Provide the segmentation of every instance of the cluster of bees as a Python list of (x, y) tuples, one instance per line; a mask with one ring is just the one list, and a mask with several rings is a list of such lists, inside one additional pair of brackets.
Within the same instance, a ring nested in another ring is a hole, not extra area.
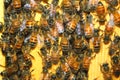
[[(32, 66), (32, 59), (35, 59), (34, 58), (30, 53), (30, 51), (36, 48), (37, 44), (41, 44), (43, 41), (44, 45), (40, 48), (40, 54), (38, 51), (38, 53), (42, 59), (43, 63), (43, 69), (42, 74), (44, 75), (40, 78), (43, 80), (87, 80), (88, 78), (89, 65), (90, 65), (92, 59), (96, 58), (95, 57), (94, 52), (95, 54), (99, 53), (101, 46), (100, 47), (102, 40), (105, 45), (106, 45), (110, 43), (109, 52), (108, 54), (111, 56), (111, 60), (112, 68), (111, 70), (107, 62), (100, 65), (101, 69), (101, 71), (105, 80), (112, 80), (112, 76), (114, 73), (115, 77), (119, 77), (120, 73), (120, 36), (115, 33), (114, 36), (113, 40), (111, 39), (111, 35), (113, 35), (114, 30), (114, 26), (119, 27), (120, 27), (120, 15), (118, 7), (119, 7), (120, 1), (116, 0), (105, 0), (105, 3), (108, 4), (107, 8), (105, 7), (101, 1), (97, 1), (97, 0), (92, 3), (92, 0), (63, 0), (60, 7), (60, 5), (58, 5), (59, 1), (60, 0), (52, 0), (52, 4), (49, 4), (47, 0), (4, 0), (5, 9), (4, 24), (0, 22), (0, 30), (2, 33), (1, 39), (0, 41), (2, 53), (5, 57), (6, 62), (5, 66), (1, 65), (1, 67), (5, 67), (5, 70), (1, 72), (2, 79), (5, 80), (30, 80), (32, 79), (31, 72), (35, 70), (30, 70)], [(35, 13), (39, 13), (41, 14), (41, 18), (39, 21), (35, 21)], [(50, 72), (50, 71), (54, 65), (58, 65), (55, 71), (56, 72)], [(94, 28), (94, 24), (93, 21), (99, 22), (99, 24), (98, 28)], [(101, 30), (99, 26), (106, 25), (105, 30)], [(108, 13), (110, 18), (108, 22), (106, 19), (106, 16)], [(90, 42), (92, 39), (92, 43), (93, 47), (91, 49)], [(97, 16), (97, 20), (94, 19), (93, 14)], [(41, 2), (42, 2), (48, 5), (46, 5), (42, 6)], [(43, 36), (44, 40), (41, 40), (40, 36)], [(97, 80), (97, 77), (96, 79), (93, 80)]]

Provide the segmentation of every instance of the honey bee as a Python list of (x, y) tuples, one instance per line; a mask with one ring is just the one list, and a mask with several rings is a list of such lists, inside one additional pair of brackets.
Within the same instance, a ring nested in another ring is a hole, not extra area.
[(58, 64), (60, 56), (59, 51), (61, 51), (55, 48), (58, 46), (53, 46), (53, 49), (51, 53), (52, 63), (56, 65), (57, 64)]
[(118, 52), (119, 50), (119, 41), (120, 37), (118, 36), (114, 36), (114, 40), (111, 42), (109, 49), (109, 55), (112, 56)]
[(119, 27), (120, 26), (119, 22), (120, 24), (120, 20), (119, 17), (120, 19), (120, 14), (118, 10), (112, 6), (109, 6), (108, 8), (109, 14), (110, 12), (113, 16), (113, 20), (115, 25)]
[(99, 20), (98, 20), (100, 24), (104, 24), (105, 20), (106, 21), (105, 17), (106, 11), (105, 13), (105, 8), (102, 2), (98, 2), (98, 6), (97, 6), (96, 10)]
[(93, 44), (94, 46), (94, 52), (98, 53), (100, 50), (100, 38), (96, 37), (95, 36)]
[(19, 50), (18, 51), (22, 48), (23, 40), (16, 40), (16, 42), (14, 46), (15, 50)]
[(120, 26), (120, 13), (116, 11), (114, 13), (113, 11), (114, 21), (114, 22), (116, 26)]
[(44, 35), (45, 31), (49, 31), (49, 23), (48, 25), (47, 19), (43, 18), (41, 18), (41, 23), (40, 27), (41, 25), (41, 29)]
[(60, 66), (61, 66), (62, 71), (66, 73), (70, 71), (70, 67), (69, 66), (66, 62), (62, 62)]
[(62, 70), (60, 66), (58, 66), (55, 71), (55, 72), (57, 79), (61, 79), (62, 77)]
[(42, 58), (42, 65), (48, 69), (50, 69), (52, 66), (52, 60), (50, 54), (48, 54), (45, 56), (41, 55), (38, 51), (39, 56)]
[(76, 28), (77, 24), (77, 21), (78, 20), (74, 19), (72, 20), (67, 24), (67, 28), (66, 31), (70, 34), (74, 32)]
[(21, 8), (21, 0), (13, 0), (13, 7), (14, 9), (18, 9)]
[(45, 67), (43, 67), (42, 78), (42, 80), (49, 80), (50, 78), (50, 73), (49, 73), (47, 68)]
[(112, 77), (111, 70), (108, 63), (103, 63), (100, 67), (101, 72), (103, 73), (103, 76), (105, 80), (112, 80)]
[(76, 80), (76, 75), (75, 75), (71, 73), (69, 77), (69, 80)]
[(110, 20), (107, 24), (105, 28), (105, 30), (104, 39), (103, 39), (105, 44), (108, 44), (111, 40), (110, 36), (113, 34), (114, 29), (114, 25), (113, 21)]
[(84, 69), (88, 70), (89, 68), (90, 62), (90, 58), (86, 57), (84, 57), (83, 61), (83, 65)]
[(20, 25), (20, 21), (18, 19), (14, 19), (13, 21), (12, 19), (12, 24), (10, 28), (10, 33), (12, 34), (16, 33), (19, 29)]
[(59, 19), (55, 21), (55, 24), (57, 28), (58, 33), (61, 34), (65, 31), (64, 30), (63, 21), (60, 19)]
[(46, 35), (44, 39), (45, 47), (46, 45), (47, 49), (51, 50), (50, 49), (52, 44), (51, 42), (51, 39)]
[(100, 50), (100, 46), (101, 38), (102, 34), (100, 37), (99, 32), (101, 31), (99, 27), (96, 29), (94, 29), (93, 40), (93, 42), (94, 52), (98, 53)]
[(29, 30), (32, 30), (34, 26), (34, 21), (30, 19), (28, 21), (27, 19), (25, 26), (26, 24), (26, 28)]
[(104, 0), (110, 5), (116, 7), (118, 4), (118, 0)]
[(81, 44), (82, 42), (81, 38), (76, 38), (73, 45), (74, 51), (76, 54), (80, 54), (81, 52)]
[(7, 9), (9, 7), (12, 2), (12, 0), (6, 0), (4, 1), (5, 9)]
[(72, 14), (73, 13), (72, 9), (73, 10), (72, 4), (70, 0), (63, 0), (62, 3), (62, 7), (63, 11), (67, 13)]
[(68, 55), (69, 49), (69, 41), (68, 40), (64, 35), (61, 40), (61, 43), (60, 44), (62, 48), (62, 51), (63, 55)]
[(105, 32), (111, 35), (112, 34), (114, 30), (114, 26), (113, 15), (111, 13), (110, 18), (110, 19), (105, 28)]
[(96, 11), (99, 17), (100, 16), (105, 14), (105, 8), (102, 2), (98, 2), (98, 5)]
[(4, 31), (3, 30), (3, 26), (4, 26), (2, 22), (0, 22), (0, 32)]
[(53, 0), (52, 3), (54, 6), (57, 6), (59, 2), (59, 0)]
[[(3, 36), (1, 42), (2, 46), (1, 44), (3, 56), (4, 55), (8, 54), (6, 53), (10, 51), (8, 50), (11, 50), (10, 43), (9, 38), (10, 40), (9, 36), (7, 37), (4, 36), (6, 35), (1, 35)], [(5, 34), (4, 32), (3, 34)]]
[(73, 73), (77, 73), (75, 72), (78, 71), (80, 63), (78, 62), (74, 56), (70, 56), (67, 58), (67, 62), (70, 68), (72, 69)]
[(119, 57), (118, 55), (115, 55), (111, 57), (112, 63), (111, 61), (113, 71), (113, 75), (118, 78), (120, 75), (120, 64), (119, 60), (120, 62)]
[(92, 38), (93, 34), (93, 25), (91, 24), (86, 24), (85, 29), (84, 27), (84, 31), (85, 35), (84, 33), (86, 39), (88, 39), (88, 40)]
[(59, 37), (59, 35), (56, 27), (54, 27), (53, 29), (52, 27), (51, 34), (51, 35), (54, 39), (52, 40), (58, 41)]
[(36, 33), (32, 33), (29, 40), (29, 45), (32, 47), (30, 48), (35, 48), (38, 42)]
[(52, 73), (50, 76), (50, 79), (52, 80), (56, 80), (57, 79), (56, 74)]
[(2, 75), (0, 76), (7, 77), (9, 78), (10, 75), (11, 77), (13, 73), (17, 72), (18, 68), (19, 67), (15, 64), (11, 64), (10, 66), (7, 66), (5, 70), (0, 73)]
[(91, 62), (91, 60), (95, 58), (95, 54), (93, 57), (92, 54), (92, 49), (86, 49), (88, 50), (84, 53), (83, 64), (83, 69), (88, 72), (89, 67)]

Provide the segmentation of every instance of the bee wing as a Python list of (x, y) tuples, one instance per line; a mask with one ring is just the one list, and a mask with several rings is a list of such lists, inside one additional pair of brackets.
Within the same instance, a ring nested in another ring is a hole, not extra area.
[(49, 38), (53, 40), (54, 41), (56, 41), (54, 37), (53, 37), (49, 34), (47, 34)]
[(78, 23), (76, 28), (76, 32), (79, 36), (81, 33), (81, 28), (80, 23)]
[(108, 26), (113, 27), (114, 27), (114, 22), (113, 18), (114, 20), (113, 14), (110, 14), (110, 19), (108, 23)]
[(24, 41), (26, 43), (27, 43), (31, 36), (29, 36), (25, 38)]
[(31, 7), (31, 5), (29, 4), (25, 4), (24, 7), (26, 9), (30, 9)]
[(61, 24), (56, 21), (56, 26), (59, 33), (63, 33), (64, 32), (64, 28), (62, 24)]
[(20, 31), (22, 31), (27, 27), (25, 25), (26, 21), (27, 20), (23, 20), (22, 25), (21, 23)]
[(37, 34), (37, 39), (39, 45), (41, 42), (40, 36), (41, 35)]
[(92, 30), (93, 33), (94, 29), (94, 23), (93, 25), (91, 22), (90, 27)]

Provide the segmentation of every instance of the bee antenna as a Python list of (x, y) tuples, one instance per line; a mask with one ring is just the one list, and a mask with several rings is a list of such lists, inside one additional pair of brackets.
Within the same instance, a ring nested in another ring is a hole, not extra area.
[(33, 69), (29, 72), (31, 73), (36, 69)]

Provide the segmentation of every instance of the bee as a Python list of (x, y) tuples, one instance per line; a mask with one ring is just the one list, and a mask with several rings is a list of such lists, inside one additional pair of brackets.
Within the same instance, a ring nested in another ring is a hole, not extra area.
[(105, 13), (105, 8), (102, 2), (98, 2), (98, 6), (96, 8), (96, 12), (98, 16), (99, 20), (98, 20), (100, 24), (104, 24), (106, 20), (105, 17), (106, 11)]
[(61, 79), (62, 77), (62, 70), (60, 66), (58, 66), (55, 71), (55, 72), (57, 79)]
[(64, 12), (71, 14), (74, 13), (72, 11), (73, 9), (72, 4), (70, 0), (63, 0), (62, 3), (62, 8)]
[(46, 56), (48, 53), (46, 49), (46, 47), (42, 47), (40, 50), (43, 56)]
[(90, 62), (90, 58), (86, 57), (84, 57), (83, 60), (83, 66), (87, 71), (89, 68)]
[(56, 27), (54, 27), (53, 29), (52, 27), (51, 34), (51, 35), (54, 41), (58, 41), (59, 39), (59, 35)]
[(118, 55), (113, 55), (115, 56), (111, 57), (112, 62), (111, 60), (111, 62), (113, 71), (113, 75), (118, 78), (120, 75), (120, 64), (119, 60), (120, 62), (119, 57)]
[(86, 18), (86, 22), (91, 23), (92, 23), (93, 17), (90, 12), (88, 12)]
[(14, 9), (18, 9), (21, 8), (21, 0), (13, 0), (12, 4), (13, 2), (13, 7)]
[(92, 54), (92, 49), (86, 49), (88, 50), (84, 53), (83, 62), (83, 69), (88, 72), (89, 67), (91, 62), (91, 60), (95, 58), (95, 54), (93, 57)]
[(50, 54), (48, 54), (45, 56), (41, 55), (38, 51), (39, 56), (42, 58), (42, 65), (49, 69), (52, 67), (52, 60)]
[(108, 44), (111, 40), (110, 36), (113, 34), (114, 29), (114, 25), (109, 21), (106, 26), (105, 29), (104, 39), (103, 40), (105, 44)]
[(105, 14), (105, 8), (102, 2), (98, 2), (98, 5), (96, 11), (99, 17), (100, 16)]
[(76, 38), (73, 45), (74, 51), (76, 54), (80, 54), (81, 53), (81, 49), (82, 45), (81, 47), (82, 42), (82, 38)]
[(53, 74), (50, 75), (50, 79), (52, 80), (56, 80), (57, 79), (56, 74), (51, 73)]
[(98, 27), (98, 29), (94, 29), (93, 40), (94, 52), (98, 53), (100, 50), (100, 46), (101, 38), (99, 38), (103, 35), (100, 36), (99, 34), (100, 30)]
[(116, 26), (120, 26), (120, 13), (117, 11), (116, 11), (112, 13), (114, 17), (114, 22)]
[(120, 37), (118, 36), (114, 36), (114, 39), (111, 43), (109, 49), (109, 55), (112, 56), (119, 51), (119, 41)]
[(26, 24), (26, 28), (29, 30), (32, 30), (34, 26), (34, 21), (30, 19), (28, 21), (27, 19), (25, 26)]
[(5, 9), (7, 9), (9, 7), (12, 2), (12, 0), (6, 0), (4, 1)]
[(115, 7), (118, 6), (118, 0), (105, 0), (108, 4)]
[(35, 71), (34, 70), (30, 71), (29, 69), (25, 69), (21, 71), (21, 74), (20, 79), (25, 80), (29, 80), (33, 77), (31, 77), (31, 72)]
[(60, 34), (64, 33), (64, 29), (63, 22), (61, 19), (59, 19), (55, 21), (55, 24), (57, 28), (58, 33)]
[(59, 0), (53, 0), (52, 3), (54, 6), (57, 6), (59, 2)]
[(120, 20), (119, 17), (120, 19), (120, 14), (118, 10), (112, 6), (109, 6), (108, 8), (109, 14), (110, 12), (113, 16), (113, 21), (115, 25), (119, 27), (120, 26), (119, 22), (120, 24)]
[(14, 74), (10, 76), (9, 79), (14, 80), (19, 80), (18, 75), (16, 74)]
[(98, 53), (100, 50), (100, 38), (96, 37), (95, 36), (93, 44), (94, 46), (94, 52)]
[(8, 54), (6, 53), (12, 50), (12, 47), (10, 45), (9, 36), (7, 37), (2, 38), (2, 51), (3, 55), (4, 55)]
[(49, 25), (47, 19), (43, 18), (41, 18), (41, 26), (40, 24), (41, 28), (41, 30), (42, 30), (44, 34), (46, 32), (44, 31), (49, 31)]
[(43, 69), (42, 74), (42, 80), (49, 80), (50, 78), (50, 73), (48, 72), (48, 68), (47, 67), (43, 67), (42, 71)]
[(18, 67), (16, 63), (11, 63), (7, 62), (10, 64), (2, 67), (5, 67), (5, 71), (4, 69), (0, 74), (2, 77), (7, 77), (10, 78), (8, 77), (13, 75), (12, 74), (16, 73), (18, 71)]
[(75, 75), (71, 73), (69, 77), (69, 80), (76, 80), (76, 75)]
[(54, 49), (53, 50), (51, 53), (52, 63), (56, 65), (57, 64), (58, 64), (60, 56), (59, 51), (58, 49), (58, 51)]
[(86, 74), (84, 70), (80, 70), (77, 74), (76, 79), (79, 80), (88, 80), (87, 74)]
[(101, 72), (103, 73), (103, 76), (105, 80), (112, 80), (112, 77), (111, 70), (108, 63), (103, 63), (100, 67)]
[(61, 43), (60, 43), (62, 50), (63, 55), (66, 55), (67, 57), (69, 50), (69, 42), (67, 38), (68, 37), (63, 36), (61, 40)]
[(78, 71), (80, 63), (79, 65), (79, 63), (74, 56), (70, 56), (67, 58), (67, 62), (69, 66), (73, 72), (73, 73), (77, 73), (75, 72)]
[(17, 32), (18, 32), (19, 28), (20, 28), (20, 24), (21, 24), (19, 20), (18, 19), (14, 19), (13, 21), (12, 19), (12, 24), (10, 28), (10, 33), (13, 34)]
[(48, 50), (49, 49), (50, 50), (52, 43), (51, 44), (51, 39), (46, 35), (44, 39), (44, 43)]
[(4, 26), (2, 22), (0, 22), (0, 32), (4, 31), (3, 30), (3, 26)]
[(77, 24), (77, 21), (78, 20), (74, 19), (72, 20), (67, 24), (67, 28), (66, 31), (70, 34), (74, 32), (76, 28)]
[(35, 48), (38, 42), (37, 38), (37, 34), (36, 33), (32, 33), (29, 40), (29, 46), (30, 44), (31, 48)]
[(60, 67), (61, 71), (65, 73), (70, 72), (70, 68), (67, 62), (66, 61), (65, 57), (61, 56), (60, 59)]
[(16, 40), (16, 42), (14, 46), (14, 49), (19, 51), (20, 50), (21, 50), (23, 42), (23, 40)]
[(91, 24), (86, 24), (85, 28), (84, 29), (84, 35), (87, 40), (88, 38), (88, 40), (92, 38), (93, 34), (93, 25)]

